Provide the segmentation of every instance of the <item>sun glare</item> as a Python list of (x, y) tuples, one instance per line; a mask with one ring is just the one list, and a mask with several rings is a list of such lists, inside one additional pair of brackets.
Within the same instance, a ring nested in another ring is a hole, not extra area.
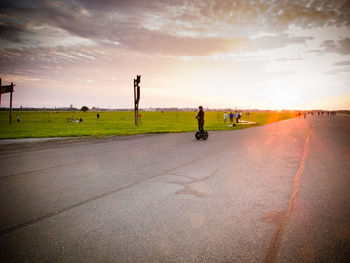
[(289, 83), (286, 81), (275, 81), (270, 84), (272, 84), (268, 89), (268, 95), (270, 99), (269, 100), (271, 103), (270, 107), (272, 108), (281, 110), (282, 109), (293, 109), (298, 108), (298, 106), (300, 98), (300, 92), (298, 88), (292, 87), (291, 83)]

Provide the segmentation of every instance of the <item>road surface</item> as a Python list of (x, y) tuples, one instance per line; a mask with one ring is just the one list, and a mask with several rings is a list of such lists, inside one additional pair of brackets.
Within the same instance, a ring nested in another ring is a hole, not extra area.
[(2, 262), (350, 262), (350, 116), (312, 116), (306, 118), (292, 119), (244, 130), (211, 132), (208, 141), (196, 141), (193, 133), (131, 136), (97, 139), (86, 138), (48, 141), (11, 143), (4, 141), (0, 146), (0, 255)]

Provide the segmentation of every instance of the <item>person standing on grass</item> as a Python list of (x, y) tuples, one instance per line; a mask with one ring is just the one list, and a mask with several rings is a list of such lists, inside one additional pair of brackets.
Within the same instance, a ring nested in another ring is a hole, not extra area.
[(203, 127), (204, 125), (204, 114), (203, 107), (201, 106), (199, 106), (199, 110), (197, 116), (195, 117), (198, 121), (198, 128), (200, 132), (204, 131)]
[(225, 111), (224, 116), (224, 124), (226, 124), (227, 117), (227, 113)]
[(230, 116), (230, 122), (232, 125), (233, 121), (233, 116), (234, 116), (232, 112), (231, 112), (229, 116)]
[(236, 124), (237, 123), (239, 122), (239, 116), (237, 111), (235, 111)]

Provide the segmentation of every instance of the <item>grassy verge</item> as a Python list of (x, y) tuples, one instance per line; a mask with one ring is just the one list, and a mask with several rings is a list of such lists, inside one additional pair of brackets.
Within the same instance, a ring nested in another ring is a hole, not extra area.
[[(149, 133), (164, 133), (193, 131), (197, 130), (197, 122), (194, 118), (197, 112), (140, 112), (141, 118), (139, 126), (134, 126), (134, 112), (99, 112), (101, 119), (97, 119), (96, 112), (39, 112), (17, 111), (13, 112), (12, 120), (12, 124), (8, 124), (8, 112), (1, 111), (0, 114), (0, 139), (11, 138), (29, 138), (52, 137), (79, 136), (100, 136), (127, 135)], [(205, 130), (229, 130), (253, 127), (248, 125), (239, 124), (235, 127), (228, 127), (228, 125), (223, 123), (223, 112), (205, 112)], [(249, 121), (257, 122), (256, 126), (274, 122), (294, 117), (294, 113), (288, 113), (271, 112), (267, 113), (252, 113), (248, 116), (244, 113), (242, 119)], [(68, 120), (82, 118), (82, 123), (69, 122)], [(18, 114), (20, 122), (15, 121)]]

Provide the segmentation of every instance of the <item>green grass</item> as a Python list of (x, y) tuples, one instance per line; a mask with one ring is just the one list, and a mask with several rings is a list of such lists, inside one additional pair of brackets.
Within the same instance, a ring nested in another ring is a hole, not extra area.
[[(149, 133), (159, 133), (182, 132), (193, 131), (197, 130), (197, 122), (194, 118), (197, 112), (140, 112), (142, 115), (139, 126), (135, 126), (134, 121), (134, 112), (100, 112), (100, 119), (96, 119), (96, 112), (51, 112), (37, 111), (33, 112), (25, 111), (14, 111), (12, 117), (12, 124), (8, 124), (9, 113), (1, 110), (0, 115), (0, 139), (11, 138), (28, 138), (51, 137), (78, 136), (102, 136), (125, 135)], [(242, 125), (238, 124), (237, 127), (229, 127), (223, 123), (223, 112), (205, 112), (205, 124), (204, 128), (207, 130), (228, 130), (252, 127), (251, 125)], [(294, 113), (253, 113), (249, 116), (243, 115), (242, 119), (257, 122), (259, 123), (255, 126), (282, 120), (294, 117)], [(79, 123), (67, 122), (71, 118), (83, 118), (83, 122)], [(15, 121), (17, 114), (20, 118), (20, 122)]]

